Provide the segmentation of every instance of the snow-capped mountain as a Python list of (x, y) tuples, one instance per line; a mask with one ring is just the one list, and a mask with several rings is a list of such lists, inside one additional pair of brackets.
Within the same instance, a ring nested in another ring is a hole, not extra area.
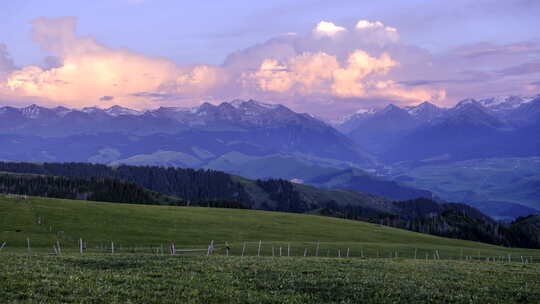
[(311, 115), (302, 113), (297, 113), (282, 105), (267, 104), (252, 100), (244, 101), (240, 99), (215, 105), (206, 102), (197, 107), (188, 108), (176, 107), (162, 107), (153, 110), (139, 111), (115, 105), (106, 109), (95, 107), (87, 107), (80, 109), (69, 109), (64, 107), (48, 108), (35, 105), (21, 108), (5, 107), (0, 107), (0, 115), (7, 115), (12, 116), (19, 115), (27, 119), (37, 120), (42, 119), (54, 119), (60, 121), (75, 116), (91, 119), (112, 120), (117, 117), (136, 119), (146, 119), (150, 118), (163, 119), (169, 119), (188, 126), (209, 125), (220, 123), (229, 122), (234, 124), (253, 125), (259, 126), (270, 125), (274, 126), (279, 123), (288, 124), (308, 124), (321, 126), (326, 124)]
[(502, 127), (505, 123), (497, 118), (495, 114), (489, 109), (485, 107), (479, 102), (473, 99), (466, 99), (461, 101), (454, 107), (447, 111), (446, 115), (440, 117), (440, 119), (434, 123), (443, 123), (458, 126), (470, 125), (473, 126), (482, 126), (496, 128)]
[[(0, 145), (4, 137), (9, 148), (0, 153), (0, 159), (11, 159), (20, 153), (14, 150), (17, 146), (9, 145), (8, 142), (20, 142), (21, 151), (31, 156), (19, 160), (45, 161), (44, 156), (59, 160), (81, 161), (126, 158), (137, 155), (149, 155), (158, 151), (168, 151), (181, 152), (192, 157), (216, 157), (223, 154), (235, 151), (248, 155), (264, 155), (278, 153), (292, 153), (316, 158), (337, 160), (351, 162), (370, 162), (358, 150), (348, 138), (327, 124), (307, 114), (295, 112), (282, 105), (267, 104), (251, 100), (246, 101), (236, 100), (215, 105), (206, 102), (198, 107), (188, 108), (163, 107), (142, 112), (118, 106), (105, 109), (90, 107), (79, 109), (70, 109), (59, 107), (50, 109), (37, 106), (21, 108), (5, 107), (0, 109)], [(20, 135), (29, 140), (23, 142)], [(57, 145), (63, 149), (56, 150)]]
[(34, 104), (27, 107), (22, 108), (21, 107), (20, 112), (22, 116), (28, 119), (46, 119), (51, 117), (55, 115), (56, 114), (54, 110), (43, 107)]
[(106, 113), (112, 116), (130, 115), (135, 116), (141, 115), (144, 113), (139, 111), (138, 111), (116, 105), (105, 110)]
[[(436, 157), (453, 158), (492, 155), (527, 155), (540, 149), (536, 139), (531, 141), (531, 135), (540, 125), (540, 96), (532, 97), (522, 97), (512, 96), (476, 100), (471, 98), (460, 101), (452, 108), (442, 108), (428, 102), (402, 108), (394, 105), (387, 106), (367, 115), (352, 115), (343, 123), (335, 125), (337, 129), (347, 134), (361, 147), (381, 157), (395, 160), (418, 159)], [(517, 142), (512, 147), (504, 142)]]
[[(420, 122), (413, 117), (404, 109), (392, 104), (390, 104), (382, 109), (363, 118), (349, 121), (349, 126), (355, 126), (348, 134), (351, 138), (361, 146), (373, 153), (378, 153), (386, 143), (394, 141), (401, 133), (415, 128)], [(338, 130), (344, 130), (340, 126)]]
[(530, 99), (529, 98), (518, 107), (513, 110), (506, 116), (509, 121), (518, 126), (531, 124), (533, 122), (540, 123), (540, 95)]
[(205, 103), (197, 107), (187, 108), (163, 107), (145, 112), (144, 115), (149, 115), (155, 117), (170, 118), (189, 126), (205, 126), (229, 124), (245, 126), (270, 126), (275, 127), (281, 124), (290, 124), (309, 125), (313, 127), (317, 126), (321, 127), (326, 124), (311, 115), (303, 113), (297, 113), (282, 105), (264, 103), (252, 100), (245, 101), (241, 100), (235, 100), (231, 102), (226, 102), (216, 105)]
[[(507, 96), (479, 99), (468, 98), (461, 101), (451, 108), (443, 108), (426, 101), (415, 106), (408, 106), (401, 108), (394, 105), (390, 105), (383, 108), (366, 110), (362, 109), (355, 113), (333, 121), (332, 124), (339, 130), (345, 133), (349, 133), (361, 126), (364, 126), (365, 121), (387, 120), (388, 113), (399, 113), (401, 109), (408, 113), (409, 116), (420, 124), (437, 124), (449, 120), (459, 123), (459, 121), (466, 122), (471, 124), (488, 125), (492, 127), (501, 127), (507, 125), (512, 127), (514, 122), (522, 123), (535, 123), (534, 115), (528, 115), (529, 112), (535, 113), (536, 104), (540, 102), (540, 95), (530, 97), (512, 96)], [(401, 111), (400, 120), (405, 120), (407, 125), (411, 126)]]
[(540, 96), (527, 97), (517, 96), (501, 96), (499, 97), (487, 98), (483, 99), (479, 99), (478, 102), (483, 106), (495, 112), (501, 113), (502, 112), (508, 112), (516, 109), (522, 105), (532, 102), (534, 99)]
[(348, 133), (353, 130), (357, 128), (360, 123), (364, 120), (375, 114), (378, 111), (374, 108), (369, 108), (365, 109), (358, 109), (355, 113), (347, 115), (338, 119), (329, 121), (330, 124), (334, 126), (339, 130), (344, 133)]
[(404, 108), (411, 116), (423, 122), (429, 122), (437, 118), (443, 116), (446, 110), (426, 101), (416, 106), (408, 106)]

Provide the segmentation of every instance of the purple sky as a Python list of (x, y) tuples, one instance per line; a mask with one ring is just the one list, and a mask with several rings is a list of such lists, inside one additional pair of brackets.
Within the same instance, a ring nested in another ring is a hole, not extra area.
[(426, 99), (447, 107), (462, 98), (518, 94), (533, 95), (540, 93), (540, 1), (527, 0), (425, 1), (416, 0), (398, 1), (177, 1), (143, 0), (48, 1), (3, 1), (0, 7), (4, 17), (0, 29), (0, 99), (4, 104), (23, 105), (34, 103), (49, 105), (58, 104), (74, 107), (118, 104), (139, 108), (153, 108), (161, 105), (192, 106), (205, 101), (218, 102), (238, 98), (253, 98), (268, 102), (283, 103), (297, 110), (328, 117), (343, 115), (361, 108), (395, 103), (401, 105), (418, 103)]

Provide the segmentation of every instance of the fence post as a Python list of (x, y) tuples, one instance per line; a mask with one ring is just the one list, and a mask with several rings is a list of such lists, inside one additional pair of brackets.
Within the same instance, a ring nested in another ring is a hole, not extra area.
[(114, 254), (115, 252), (114, 242), (112, 240), (111, 242), (111, 254)]
[(304, 257), (308, 256), (307, 255), (307, 248), (305, 248), (304, 253)]
[(208, 247), (207, 254), (208, 255), (209, 255), (213, 253), (214, 247), (214, 241), (213, 239)]
[(243, 245), (241, 256), (243, 257), (245, 252), (246, 246), (246, 242), (244, 242)]
[(27, 247), (28, 253), (31, 253), (30, 240), (31, 239), (27, 238)]
[(290, 243), (288, 243), (288, 257), (290, 257)]
[(56, 241), (56, 245), (58, 252), (58, 254), (61, 254), (61, 247), (59, 241), (59, 240)]
[(280, 245), (279, 250), (279, 255), (281, 258), (282, 254), (282, 248)]
[(0, 247), (0, 253), (2, 251), (6, 244), (5, 240)]
[(81, 237), (79, 240), (79, 244), (80, 254), (83, 254), (83, 241)]
[(317, 240), (316, 253), (315, 255), (318, 257), (319, 255), (319, 250), (320, 242), (318, 241)]
[(349, 255), (349, 251), (350, 251), (348, 247), (347, 250), (346, 256), (348, 259)]
[(260, 256), (262, 241), (261, 239), (259, 242), (258, 250), (257, 255), (258, 256)]

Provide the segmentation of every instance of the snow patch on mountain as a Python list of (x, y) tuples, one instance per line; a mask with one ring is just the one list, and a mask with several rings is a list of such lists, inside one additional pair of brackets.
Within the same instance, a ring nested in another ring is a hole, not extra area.
[(526, 97), (516, 96), (502, 96), (477, 100), (481, 105), (495, 112), (510, 111), (519, 107), (532, 101), (539, 96), (530, 96)]
[(270, 104), (252, 100), (245, 101), (245, 100), (236, 99), (228, 103), (232, 106), (237, 109), (241, 109), (255, 106), (258, 107), (268, 109), (275, 109), (279, 107), (279, 105), (275, 104)]
[(21, 109), (21, 112), (23, 116), (30, 119), (34, 119), (38, 118), (43, 108), (40, 107), (34, 104), (32, 105)]
[(138, 111), (116, 105), (105, 110), (106, 113), (112, 116), (130, 115), (134, 116), (138, 116), (143, 114), (143, 112)]

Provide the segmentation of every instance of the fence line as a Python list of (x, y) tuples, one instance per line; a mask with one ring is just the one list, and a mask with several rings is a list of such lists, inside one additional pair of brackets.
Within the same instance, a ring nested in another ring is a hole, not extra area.
[[(520, 263), (524, 264), (539, 263), (540, 259), (540, 251), (536, 254), (510, 253), (500, 250), (498, 254), (496, 251), (482, 252), (475, 249), (457, 248), (444, 251), (438, 248), (424, 248), (399, 246), (395, 248), (388, 246), (371, 246), (363, 244), (357, 247), (341, 247), (337, 244), (316, 242), (300, 242), (293, 244), (289, 242), (264, 242), (260, 240), (256, 242), (243, 241), (235, 243), (211, 241), (207, 249), (203, 248), (178, 248), (176, 243), (171, 241), (169, 247), (171, 255), (188, 255), (198, 254), (230, 256), (240, 256), (273, 257), (318, 257), (325, 256), (323, 252), (326, 248), (326, 258), (384, 259), (388, 260), (405, 259), (432, 261), (444, 260), (481, 261), (488, 263)], [(164, 254), (164, 248), (163, 243), (152, 246), (122, 246), (122, 242), (110, 241), (110, 246), (104, 246), (102, 242), (89, 242), (80, 237), (77, 241), (63, 241), (63, 243), (58, 239), (44, 247), (41, 242), (34, 242), (27, 236), (26, 241), (26, 250), (28, 254), (37, 254), (41, 252), (57, 255), (77, 252), (82, 255), (104, 253), (116, 254), (117, 253)], [(7, 248), (7, 241), (2, 241), (0, 245), (0, 253), (19, 251), (24, 248), (11, 245)]]

